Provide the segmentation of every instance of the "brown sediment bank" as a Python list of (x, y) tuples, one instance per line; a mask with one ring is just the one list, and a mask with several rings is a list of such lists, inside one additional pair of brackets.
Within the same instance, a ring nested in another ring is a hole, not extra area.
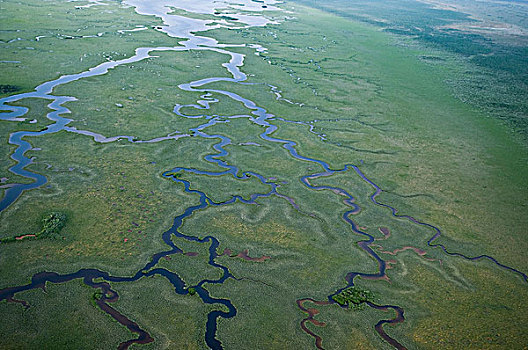
[(389, 238), (390, 238), (391, 234), (390, 229), (386, 227), (379, 227), (379, 231), (385, 236), (383, 238), (375, 239), (378, 240), (385, 240)]
[(322, 346), (322, 338), (307, 328), (306, 323), (309, 322), (317, 326), (322, 327), (326, 326), (326, 323), (313, 319), (318, 313), (319, 315), (319, 310), (315, 308), (308, 308), (304, 307), (304, 303), (309, 301), (316, 305), (328, 305), (331, 303), (328, 301), (317, 301), (313, 299), (309, 298), (304, 298), (306, 299), (301, 299), (297, 300), (297, 304), (300, 309), (304, 312), (308, 314), (308, 317), (302, 320), (300, 324), (303, 331), (314, 338), (315, 338), (316, 347), (321, 350), (325, 350)]
[(401, 252), (408, 251), (406, 250), (411, 250), (415, 252), (418, 255), (429, 261), (439, 261), (440, 263), (440, 260), (432, 258), (426, 257), (427, 253), (427, 252), (422, 249), (416, 247), (410, 246), (405, 246), (401, 248), (398, 248), (392, 251), (385, 251), (381, 245), (371, 245), (379, 248), (380, 253), (391, 255), (395, 256), (396, 255)]
[(15, 299), (14, 297), (11, 297), (6, 299), (8, 303), (9, 302), (14, 303), (18, 303), (22, 305), (25, 309), (28, 309), (30, 306), (28, 302), (24, 300)]
[(36, 234), (25, 234), (27, 235), (24, 235), (20, 236), (14, 238), (17, 240), (21, 240), (25, 238), (34, 237), (32, 238), (36, 237)]

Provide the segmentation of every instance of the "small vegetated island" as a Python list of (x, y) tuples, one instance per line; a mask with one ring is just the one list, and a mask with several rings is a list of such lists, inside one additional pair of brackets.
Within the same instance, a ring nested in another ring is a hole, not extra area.
[(362, 309), (365, 302), (374, 302), (374, 296), (372, 292), (367, 290), (364, 290), (355, 286), (353, 286), (343, 290), (337, 294), (332, 296), (332, 300), (338, 303), (339, 305), (348, 307), (352, 309)]
[(481, 2), (477, 1), (245, 0), (83, 0), (67, 1), (5, 0), (0, 3), (0, 347), (4, 349), (141, 349), (523, 349), (528, 343), (526, 301), (528, 297), (528, 195), (527, 88), (528, 7), (521, 1)]

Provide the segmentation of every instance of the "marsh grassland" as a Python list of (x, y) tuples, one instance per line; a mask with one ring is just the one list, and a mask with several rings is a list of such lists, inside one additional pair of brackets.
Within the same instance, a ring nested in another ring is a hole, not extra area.
[[(199, 7), (175, 1), (64, 1), (0, 1), (0, 208), (0, 348), (5, 349), (209, 349), (522, 349), (527, 345), (528, 251), (528, 156), (526, 138), (526, 47), (521, 43), (463, 31), (481, 10), (478, 6), (447, 10), (408, 0), (366, 3), (359, 1), (276, 1), (203, 2)], [(513, 15), (510, 22), (520, 27), (523, 22)]]

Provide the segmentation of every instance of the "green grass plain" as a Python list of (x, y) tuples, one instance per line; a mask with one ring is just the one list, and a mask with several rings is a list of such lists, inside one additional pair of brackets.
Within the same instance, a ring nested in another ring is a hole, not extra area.
[[(422, 59), (423, 55), (454, 55), (422, 44), (402, 45), (408, 39), (389, 34), (372, 25), (289, 1), (281, 6), (292, 11), (291, 17), (261, 28), (212, 30), (208, 34), (223, 43), (258, 43), (269, 50), (256, 56), (252, 48), (229, 48), (246, 55), (243, 69), (252, 85), (221, 82), (206, 87), (237, 92), (280, 118), (314, 126), (271, 120), (279, 128), (272, 136), (296, 141), (299, 154), (324, 160), (336, 169), (352, 162), (385, 191), (376, 199), (442, 229), (440, 241), (450, 250), (472, 256), (486, 253), (523, 272), (528, 271), (525, 230), (528, 225), (527, 146), (511, 135), (511, 128), (472, 105), (462, 103), (445, 81), (461, 70), (450, 61), (432, 63)], [(301, 330), (300, 323), (306, 316), (296, 305), (297, 298), (323, 299), (345, 285), (344, 276), (351, 271), (376, 273), (378, 264), (355, 244), (364, 237), (355, 234), (341, 216), (351, 208), (343, 203), (343, 197), (327, 190), (308, 190), (298, 179), (323, 170), (315, 164), (293, 159), (282, 146), (257, 137), (265, 130), (242, 117), (203, 130), (232, 138), (225, 161), (240, 168), (276, 178), (279, 194), (292, 198), (300, 209), (296, 210), (286, 199), (274, 197), (200, 210), (185, 220), (180, 232), (202, 238), (211, 234), (219, 240), (218, 254), (229, 248), (234, 255), (248, 248), (250, 257), (270, 256), (268, 260), (256, 262), (225, 255), (215, 258), (238, 279), (204, 286), (213, 296), (230, 299), (239, 312), (235, 318), (219, 320), (217, 336), (226, 349), (253, 349), (316, 348), (314, 339)], [(0, 215), (0, 236), (6, 237), (39, 231), (43, 213), (60, 210), (68, 218), (59, 238), (17, 242), (0, 246), (0, 288), (28, 283), (32, 275), (40, 271), (73, 272), (81, 268), (98, 268), (116, 275), (132, 275), (156, 253), (167, 249), (160, 236), (187, 207), (199, 204), (199, 195), (184, 193), (182, 185), (160, 175), (178, 166), (219, 172), (220, 168), (204, 160), (219, 140), (188, 137), (151, 144), (131, 143), (125, 140), (100, 145), (90, 137), (65, 132), (28, 139), (35, 149), (27, 154), (36, 157), (28, 169), (46, 175), (49, 184), (25, 194)], [(357, 285), (373, 292), (378, 303), (402, 306), (405, 311), (405, 323), (385, 327), (387, 333), (410, 349), (522, 349), (527, 342), (526, 281), (486, 261), (470, 262), (443, 254), (425, 243), (435, 232), (395, 217), (369, 200), (374, 189), (351, 170), (310, 181), (314, 185), (338, 186), (353, 194), (362, 211), (352, 217), (361, 229), (377, 238), (375, 249), (383, 259), (392, 260), (387, 282), (356, 278)], [(76, 10), (77, 2), (48, 1), (45, 5), (28, 0), (1, 2), (3, 16), (0, 51), (3, 61), (20, 60), (21, 64), (1, 63), (0, 82), (30, 91), (41, 82), (88, 69), (108, 59), (128, 58), (137, 47), (176, 46), (178, 41), (152, 29), (121, 34), (117, 30), (162, 24), (154, 17), (140, 16), (118, 2)], [(109, 136), (130, 135), (145, 140), (178, 131), (184, 133), (203, 123), (204, 119), (185, 119), (171, 112), (174, 104), (193, 104), (204, 93), (180, 91), (176, 85), (207, 77), (228, 77), (221, 65), (228, 56), (206, 51), (152, 53), (157, 57), (113, 69), (107, 74), (59, 86), (54, 94), (76, 96), (78, 101), (68, 103), (73, 126)], [(32, 304), (27, 311), (17, 304), (0, 302), (0, 347), (8, 349), (115, 347), (133, 335), (89, 302), (96, 290), (74, 281), (59, 285), (49, 284), (47, 293), (36, 290), (16, 295)], [(156, 276), (129, 283), (111, 283), (121, 297), (113, 306), (153, 335), (155, 342), (131, 348), (174, 349), (203, 349), (207, 313), (220, 306), (203, 304), (197, 296), (178, 296), (166, 279)], [(326, 327), (307, 326), (322, 338), (325, 349), (391, 349), (374, 330), (375, 323), (395, 315), (371, 309), (347, 310), (336, 305), (316, 306)], [(174, 243), (197, 256), (175, 255), (155, 265), (179, 274), (189, 287), (206, 278), (218, 278), (222, 271), (207, 264), (209, 244), (173, 238)], [(183, 173), (181, 177), (216, 202), (271, 190), (253, 178), (240, 182), (229, 175), (216, 177)], [(27, 98), (17, 103), (30, 108), (28, 119), (38, 119), (37, 124), (1, 122), (0, 175), (10, 182), (24, 182), (7, 171), (13, 149), (6, 139), (14, 130), (39, 130), (47, 125), (45, 103)], [(221, 95), (211, 93), (221, 101), (203, 113), (221, 116), (247, 114), (251, 111)], [(409, 249), (395, 255), (382, 253), (410, 246), (426, 251), (424, 257)], [(59, 35), (90, 35), (105, 32), (97, 38), (65, 39)], [(378, 228), (387, 226), (393, 235), (385, 241)], [(268, 84), (278, 87), (283, 98), (278, 100)], [(183, 112), (194, 115), (204, 112), (186, 108)], [(36, 35), (49, 35), (36, 42)], [(25, 39), (9, 43), (15, 36)]]

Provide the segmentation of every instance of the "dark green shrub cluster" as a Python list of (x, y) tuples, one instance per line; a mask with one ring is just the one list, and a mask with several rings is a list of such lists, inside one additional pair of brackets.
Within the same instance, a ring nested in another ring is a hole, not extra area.
[(58, 234), (64, 225), (66, 220), (66, 215), (62, 213), (57, 212), (53, 212), (46, 216), (42, 221), (43, 226), (41, 231), (37, 235), (37, 237), (42, 235), (45, 236), (50, 236)]
[(6, 94), (18, 91), (21, 89), (17, 86), (13, 85), (0, 85), (0, 94)]
[(343, 290), (339, 293), (333, 296), (332, 295), (332, 299), (342, 306), (346, 306), (352, 309), (361, 309), (365, 302), (374, 302), (374, 296), (372, 292), (368, 290), (365, 290), (355, 286), (353, 286)]
[(23, 235), (10, 237), (0, 239), (0, 243), (7, 243), (16, 241), (18, 239), (25, 239), (23, 240), (32, 239), (36, 239), (43, 238), (54, 237), (58, 236), (59, 232), (63, 227), (66, 221), (66, 215), (62, 213), (58, 212), (53, 212), (45, 216), (42, 220), (42, 229), (38, 233), (26, 235), (28, 236)]

